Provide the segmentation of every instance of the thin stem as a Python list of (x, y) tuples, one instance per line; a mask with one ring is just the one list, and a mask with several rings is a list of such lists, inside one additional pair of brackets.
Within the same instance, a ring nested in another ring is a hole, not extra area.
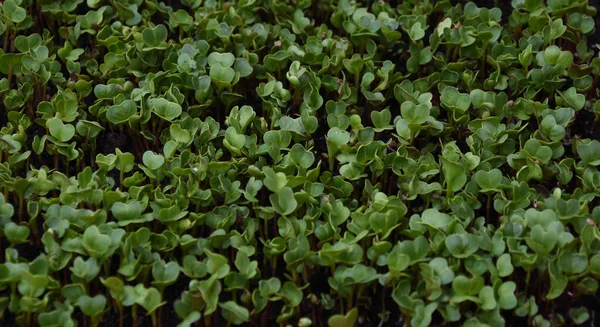
[(482, 77), (484, 80), (485, 82), (486, 74), (486, 59), (487, 55), (486, 52), (487, 44), (484, 44), (483, 48), (483, 52), (481, 60), (481, 65)]
[(119, 327), (123, 327), (123, 320), (125, 320), (125, 310), (123, 310), (123, 307), (120, 302), (118, 305), (119, 307)]
[(4, 52), (6, 53), (8, 50), (8, 41), (10, 29), (10, 25), (8, 26), (7, 26), (5, 31), (4, 38), (3, 43), (4, 41), (3, 48)]
[(308, 272), (306, 268), (306, 265), (303, 264), (302, 267), (302, 274), (304, 283), (307, 284), (309, 283)]
[(348, 310), (351, 310), (353, 307), (353, 303), (354, 291), (353, 287), (350, 287), (350, 296), (348, 298)]
[(277, 258), (278, 257), (274, 256), (272, 258), (272, 276), (270, 277), (274, 277), (277, 269)]
[(157, 326), (157, 312), (155, 311), (154, 310), (151, 314), (152, 326), (155, 327)]
[(133, 327), (137, 327), (137, 306), (135, 303), (132, 307), (132, 315), (133, 323)]
[(158, 308), (158, 309), (157, 326), (160, 327), (162, 326), (162, 314), (163, 308), (162, 306)]
[(297, 270), (296, 268), (298, 267), (294, 267), (294, 269), (293, 267), (291, 271), (292, 273), (292, 277), (294, 284), (298, 285), (298, 277), (299, 279), (298, 275)]
[(386, 296), (387, 288), (385, 284), (383, 287), (381, 299), (381, 321), (379, 325), (382, 326), (384, 322), (385, 318), (386, 307), (385, 305), (386, 303), (385, 298), (386, 300)]
[(119, 172), (120, 182), (120, 189), (123, 190), (124, 188), (123, 182), (124, 180), (124, 167), (122, 170), (121, 168)]
[(22, 223), (23, 219), (24, 203), (23, 195), (22, 195), (20, 196), (19, 197), (19, 224)]
[(273, 230), (274, 236), (277, 236), (278, 232), (278, 228), (276, 227), (278, 227), (277, 220), (278, 222), (278, 217), (277, 213), (274, 214), (273, 223)]
[(594, 76), (594, 77), (591, 88), (590, 89), (589, 96), (591, 99), (594, 95), (594, 90), (596, 90), (596, 86), (598, 78), (600, 75), (600, 69)]
[(13, 74), (13, 64), (9, 64), (9, 69), (7, 78), (9, 90), (11, 89), (12, 78)]
[(489, 223), (491, 208), (491, 199), (492, 197), (490, 193), (488, 193), (487, 196), (486, 214), (486, 220)]
[(59, 169), (59, 156), (56, 152), (54, 155), (54, 168), (57, 172)]

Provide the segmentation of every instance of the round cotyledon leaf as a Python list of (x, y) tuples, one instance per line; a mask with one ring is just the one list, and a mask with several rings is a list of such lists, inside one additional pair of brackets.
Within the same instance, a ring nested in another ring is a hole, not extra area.
[(107, 119), (112, 123), (116, 125), (126, 122), (133, 116), (137, 113), (137, 106), (134, 101), (130, 100), (126, 100), (118, 105), (112, 106), (107, 110), (106, 115)]
[(297, 201), (294, 196), (292, 189), (289, 187), (283, 187), (278, 193), (270, 195), (270, 199), (271, 203), (277, 212), (282, 215), (288, 215), (292, 213), (296, 209), (297, 205)]
[(496, 192), (500, 191), (499, 187), (501, 186), (502, 182), (502, 177), (503, 179), (502, 173), (499, 169), (495, 168), (489, 171), (478, 170), (474, 177), (476, 182), (480, 188), (480, 191), (484, 193), (496, 191)]
[(95, 316), (100, 314), (104, 310), (106, 306), (107, 300), (105, 296), (100, 294), (93, 297), (89, 297), (88, 295), (84, 295), (80, 297), (78, 301), (78, 305), (81, 309), (84, 314), (88, 316)]
[(153, 112), (160, 117), (168, 121), (171, 121), (180, 116), (182, 112), (182, 107), (178, 104), (167, 100), (163, 98), (154, 98), (149, 100), (150, 106)]
[(430, 107), (426, 104), (422, 103), (420, 104), (416, 104), (411, 101), (405, 101), (401, 106), (401, 112), (402, 118), (410, 124), (422, 124), (426, 122), (430, 114)]
[(163, 166), (165, 162), (165, 157), (160, 154), (155, 153), (152, 151), (146, 151), (143, 156), (143, 162), (145, 166), (152, 170), (157, 170)]
[(479, 241), (476, 235), (463, 233), (461, 234), (453, 234), (448, 236), (445, 241), (445, 245), (452, 255), (457, 258), (466, 258), (475, 253), (479, 248)]
[(65, 124), (58, 118), (52, 118), (46, 121), (46, 125), (50, 132), (50, 134), (61, 142), (66, 142), (70, 140), (75, 134), (75, 127), (70, 124)]

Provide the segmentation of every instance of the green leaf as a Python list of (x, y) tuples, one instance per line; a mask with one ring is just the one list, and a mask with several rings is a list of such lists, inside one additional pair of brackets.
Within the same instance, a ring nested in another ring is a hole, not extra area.
[(89, 282), (95, 278), (98, 274), (100, 270), (100, 266), (95, 258), (91, 257), (84, 261), (81, 257), (78, 257), (74, 260), (73, 267), (70, 269), (76, 277), (83, 279), (85, 282)]
[(156, 261), (152, 267), (152, 275), (154, 279), (152, 282), (153, 285), (157, 285), (158, 287), (163, 288), (171, 284), (175, 283), (179, 275), (180, 269), (179, 265), (175, 262), (165, 263), (161, 261)]
[(75, 326), (74, 322), (71, 318), (70, 312), (63, 310), (53, 310), (55, 311), (45, 312), (39, 313), (37, 321), (40, 327), (58, 327), (71, 326)]
[(350, 140), (350, 135), (347, 131), (343, 131), (336, 127), (332, 127), (328, 132), (327, 135), (327, 139), (330, 140), (339, 147), (343, 145), (343, 144), (347, 144)]
[(456, 294), (463, 296), (470, 296), (477, 295), (481, 290), (484, 286), (484, 279), (480, 276), (473, 276), (471, 279), (463, 275), (460, 275), (455, 278), (452, 283), (452, 288)]
[(391, 230), (398, 222), (399, 218), (398, 213), (392, 210), (384, 212), (376, 212), (371, 215), (369, 221), (369, 226), (376, 232), (380, 234), (385, 234)]
[(382, 131), (386, 129), (392, 129), (392, 126), (390, 124), (391, 118), (391, 112), (387, 108), (380, 111), (372, 111), (371, 114), (371, 119), (374, 125), (376, 131), (378, 132)]
[(152, 151), (146, 151), (143, 156), (143, 162), (145, 166), (154, 171), (160, 169), (163, 165), (165, 163), (165, 159), (162, 155), (155, 153)]
[(47, 120), (46, 125), (50, 132), (50, 134), (61, 142), (66, 142), (70, 140), (75, 134), (75, 127), (70, 124), (64, 124), (60, 119), (56, 118), (52, 118)]
[[(190, 313), (176, 326), (179, 327), (191, 327), (193, 323), (194, 323), (200, 320), (201, 316), (201, 313), (196, 311)], [(177, 302), (174, 304), (177, 305)]]
[(476, 182), (480, 188), (480, 191), (485, 193), (492, 192), (499, 192), (500, 190), (499, 188), (502, 183), (502, 173), (499, 169), (495, 168), (489, 171), (478, 170), (474, 177)]
[(437, 209), (434, 208), (430, 209), (426, 209), (422, 214), (421, 218), (421, 222), (424, 224), (443, 231), (445, 232), (452, 219), (449, 215), (439, 212)]
[(207, 271), (212, 275), (218, 278), (223, 278), (229, 273), (230, 269), (228, 262), (228, 260), (225, 256), (212, 252), (208, 250), (204, 250), (207, 255), (208, 259), (206, 266), (207, 266)]
[(83, 285), (81, 284), (69, 284), (63, 286), (60, 293), (64, 298), (73, 303), (77, 303), (78, 302), (80, 297), (86, 295), (86, 291)]
[(242, 149), (246, 141), (246, 136), (242, 134), (238, 134), (238, 133), (234, 127), (229, 127), (225, 133), (225, 139), (223, 142), (224, 144), (234, 155), (239, 156), (242, 154), (240, 150)]
[(452, 192), (456, 192), (460, 190), (466, 184), (467, 180), (466, 169), (462, 166), (456, 163), (450, 161), (442, 157), (440, 160), (444, 174), (444, 176), (446, 183), (446, 188), (449, 188)]
[(231, 53), (227, 53), (211, 52), (207, 59), (209, 66), (212, 67), (216, 65), (219, 65), (224, 68), (231, 67), (232, 67), (235, 61), (235, 56)]
[(410, 265), (414, 264), (424, 259), (427, 255), (429, 251), (429, 243), (425, 237), (420, 236), (413, 240), (406, 240), (395, 246), (389, 256), (388, 264), (392, 270), (401, 271), (405, 269)]
[(258, 270), (258, 261), (250, 261), (250, 259), (246, 253), (242, 251), (238, 251), (236, 255), (235, 265), (238, 269), (246, 278), (251, 279), (257, 274)]
[(442, 103), (443, 107), (451, 111), (455, 111), (461, 113), (466, 112), (469, 108), (471, 104), (471, 99), (469, 95), (460, 93), (455, 87), (447, 86), (449, 87), (445, 87), (441, 93), (440, 100)]
[(494, 294), (494, 289), (490, 286), (485, 286), (480, 290), (479, 294), (479, 298), (481, 302), (479, 306), (482, 309), (488, 311), (493, 310), (497, 307), (497, 303)]
[(204, 311), (204, 315), (209, 315), (213, 313), (216, 309), (218, 304), (219, 296), (221, 289), (221, 284), (217, 279), (211, 278), (210, 279), (201, 281), (198, 283), (198, 287), (201, 293), (203, 299), (206, 304)]
[(168, 121), (171, 121), (180, 116), (182, 112), (182, 108), (179, 104), (169, 101), (163, 98), (154, 98), (149, 100), (151, 109), (155, 114), (164, 119)]
[(121, 124), (130, 120), (130, 118), (137, 114), (137, 106), (134, 101), (130, 100), (126, 100), (118, 105), (112, 106), (107, 110), (106, 115), (107, 119), (112, 123), (116, 125)]
[(422, 27), (420, 22), (415, 22), (417, 23), (412, 24), (411, 29), (410, 27), (409, 34), (410, 36), (413, 41), (417, 41), (421, 39), (425, 36), (425, 32)]
[(505, 277), (509, 276), (513, 273), (514, 269), (514, 268), (511, 261), (511, 255), (508, 253), (504, 253), (497, 259), (496, 263), (496, 267), (498, 271), (500, 277)]
[(446, 285), (450, 283), (454, 280), (455, 276), (454, 271), (448, 266), (448, 262), (446, 258), (440, 257), (436, 257), (428, 263), (440, 278), (441, 284)]
[(163, 43), (167, 40), (168, 34), (168, 30), (162, 23), (154, 27), (146, 27), (142, 32), (142, 37), (144, 44), (150, 48), (155, 48), (157, 49), (162, 48)]
[(593, 140), (586, 144), (579, 144), (577, 147), (577, 152), (581, 159), (581, 161), (584, 165), (599, 166), (600, 164), (600, 142), (597, 140)]
[(267, 296), (271, 294), (273, 294), (279, 291), (281, 287), (281, 283), (280, 280), (275, 277), (273, 277), (267, 280), (260, 280), (258, 289), (261, 294), (265, 296)]
[(114, 217), (119, 221), (131, 221), (139, 218), (143, 210), (141, 203), (137, 201), (133, 201), (129, 203), (115, 202), (112, 207), (111, 211)]
[(590, 319), (590, 315), (587, 308), (585, 307), (582, 307), (578, 308), (573, 308), (569, 311), (569, 315), (572, 319), (575, 324), (580, 325), (584, 323)]
[(6, 201), (4, 197), (4, 194), (0, 193), (0, 227), (3, 227), (5, 223), (11, 219), (14, 213), (14, 209), (12, 205), (10, 203), (6, 203)]
[(297, 287), (294, 283), (290, 282), (286, 282), (283, 286), (282, 291), (287, 301), (291, 306), (296, 307), (302, 302), (303, 297), (303, 293), (301, 289)]
[(228, 321), (231, 321), (233, 324), (238, 325), (249, 321), (250, 314), (248, 310), (244, 307), (239, 305), (233, 301), (228, 301), (224, 303), (219, 303), (219, 307), (221, 308), (223, 317)]
[(570, 107), (577, 111), (581, 110), (584, 107), (585, 103), (585, 96), (582, 94), (578, 94), (576, 89), (574, 88), (576, 87), (572, 87), (561, 93), (560, 91), (557, 91), (562, 97)]
[(426, 307), (420, 302), (415, 308), (415, 312), (414, 316), (411, 320), (411, 326), (422, 327), (426, 327), (431, 325), (432, 320), (432, 316), (436, 309), (437, 309), (438, 305), (437, 303), (429, 303)]
[(556, 123), (556, 117), (549, 115), (544, 118), (540, 126), (541, 131), (546, 135), (553, 141), (558, 141), (564, 138), (566, 132), (564, 128)]
[(453, 234), (448, 236), (445, 240), (445, 244), (447, 248), (454, 257), (462, 259), (462, 258), (466, 258), (475, 253), (479, 248), (479, 244), (478, 239), (475, 235), (463, 233), (461, 234)]
[(111, 240), (110, 236), (106, 235), (100, 233), (99, 228), (95, 226), (91, 226), (86, 228), (82, 238), (83, 246), (88, 253), (92, 256), (99, 258), (104, 256), (107, 252), (111, 244)]
[[(270, 195), (270, 201), (273, 206), (278, 213), (282, 215), (290, 215), (295, 210), (297, 206), (297, 202), (294, 196), (292, 189), (289, 187), (283, 187), (280, 191), (275, 194)], [(266, 180), (265, 183), (266, 186)]]
[(401, 106), (401, 112), (402, 118), (410, 124), (422, 124), (426, 122), (430, 114), (430, 107), (426, 104), (422, 103), (417, 105), (410, 101), (405, 101)]
[(275, 172), (272, 168), (265, 166), (262, 171), (265, 174), (265, 178), (263, 182), (266, 187), (272, 192), (277, 193), (281, 191), (288, 183), (287, 178), (285, 174), (280, 172), (275, 173)]
[(548, 264), (548, 269), (550, 277), (550, 289), (547, 294), (545, 298), (551, 299), (555, 299), (562, 295), (567, 286), (569, 281), (568, 279), (557, 266), (555, 263)]
[(566, 251), (561, 254), (559, 261), (559, 265), (561, 270), (568, 274), (574, 275), (582, 273), (585, 271), (588, 265), (588, 260), (586, 255), (582, 254), (574, 253), (570, 251)]
[(22, 53), (26, 53), (36, 49), (42, 45), (42, 38), (39, 34), (35, 33), (28, 36), (22, 35), (17, 36), (14, 43), (15, 47)]
[(124, 172), (128, 172), (132, 170), (134, 167), (135, 157), (130, 153), (128, 152), (122, 153), (119, 148), (115, 149), (116, 155), (115, 167), (119, 170)]
[(288, 266), (294, 266), (301, 262), (310, 252), (310, 246), (309, 242), (307, 238), (304, 234), (300, 234), (297, 238), (290, 239), (288, 246), (289, 250), (284, 254), (284, 260)]
[(539, 140), (535, 139), (529, 139), (525, 144), (523, 150), (531, 156), (537, 159), (540, 163), (545, 164), (551, 159), (552, 155), (552, 150), (550, 147), (542, 145)]
[(146, 310), (147, 314), (150, 314), (155, 311), (158, 307), (162, 306), (165, 302), (161, 302), (162, 297), (159, 291), (155, 288), (149, 288), (144, 291), (139, 297), (137, 302)]
[(64, 47), (60, 49), (58, 49), (57, 53), (59, 57), (65, 60), (73, 61), (77, 61), (82, 54), (84, 53), (84, 49), (73, 49), (73, 46), (70, 41), (66, 41)]
[(210, 76), (212, 80), (221, 85), (230, 85), (233, 81), (235, 77), (235, 73), (236, 73), (234, 69), (230, 67), (224, 67), (217, 63), (212, 65), (210, 71)]
[(328, 326), (331, 327), (351, 327), (355, 326), (356, 323), (358, 318), (358, 309), (356, 308), (351, 309), (346, 315), (334, 315), (328, 319)]
[(595, 25), (594, 20), (590, 17), (586, 15), (582, 15), (582, 14), (578, 12), (574, 12), (568, 16), (567, 21), (568, 26), (577, 30), (584, 34), (587, 34), (593, 31)]
[(18, 6), (16, 2), (13, 0), (5, 0), (2, 6), (4, 14), (14, 23), (20, 23), (24, 21), (27, 16), (27, 11), (23, 8)]
[(290, 157), (295, 164), (302, 168), (306, 169), (310, 168), (313, 164), (315, 158), (313, 153), (307, 150), (300, 144), (294, 144), (290, 150)]
[(4, 225), (4, 233), (9, 242), (13, 245), (21, 244), (27, 242), (30, 234), (30, 230), (28, 226), (22, 225), (18, 225), (12, 222), (9, 222)]
[(250, 64), (247, 59), (243, 58), (237, 58), (235, 62), (234, 69), (234, 70), (240, 74), (240, 77), (247, 77), (251, 75), (253, 71), (253, 67)]
[(511, 281), (505, 282), (498, 288), (498, 304), (501, 309), (506, 310), (511, 310), (515, 308), (518, 302), (515, 294), (516, 288), (516, 284)]
[(84, 314), (88, 316), (96, 316), (102, 313), (106, 307), (107, 301), (106, 297), (103, 295), (97, 295), (92, 298), (87, 295), (82, 295), (78, 301), (78, 305), (81, 309)]

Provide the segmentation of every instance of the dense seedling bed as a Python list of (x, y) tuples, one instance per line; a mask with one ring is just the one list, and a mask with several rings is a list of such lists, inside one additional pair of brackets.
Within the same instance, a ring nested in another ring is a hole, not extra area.
[(0, 326), (88, 326), (334, 326), (595, 326), (600, 272), (600, 153), (599, 34), (595, 29), (597, 0), (529, 0), (466, 2), (448, 1), (172, 0), (3, 0), (0, 7)]

